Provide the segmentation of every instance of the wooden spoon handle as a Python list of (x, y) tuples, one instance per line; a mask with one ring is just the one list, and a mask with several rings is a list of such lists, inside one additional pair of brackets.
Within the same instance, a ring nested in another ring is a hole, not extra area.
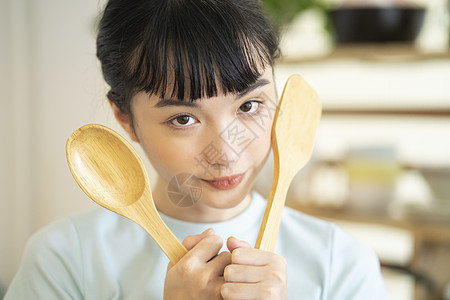
[(140, 200), (131, 205), (120, 209), (120, 214), (132, 220), (148, 232), (155, 241), (173, 264), (175, 264), (187, 253), (187, 249), (184, 246), (167, 226), (161, 218), (156, 209), (143, 199), (149, 199), (151, 196), (150, 192), (146, 189)]

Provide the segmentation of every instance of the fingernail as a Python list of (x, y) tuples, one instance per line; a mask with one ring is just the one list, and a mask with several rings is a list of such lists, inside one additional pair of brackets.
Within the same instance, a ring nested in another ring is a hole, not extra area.
[(246, 248), (247, 244), (247, 243), (243, 241), (239, 240), (238, 239), (238, 244), (242, 246), (245, 246)]
[(214, 230), (213, 228), (209, 228), (205, 230), (202, 234), (203, 235), (210, 235), (214, 234)]
[(231, 238), (234, 239), (236, 243), (240, 246), (246, 247), (247, 245), (247, 243), (246, 242), (234, 237)]
[(233, 240), (235, 240), (233, 241), (240, 244), (241, 242), (242, 241), (237, 238), (233, 236), (231, 236), (230, 239)]

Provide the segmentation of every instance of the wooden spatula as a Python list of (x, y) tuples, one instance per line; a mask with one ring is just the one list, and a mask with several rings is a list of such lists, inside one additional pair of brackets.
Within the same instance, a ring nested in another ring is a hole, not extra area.
[(284, 205), (289, 186), (293, 178), (296, 174), (310, 159), (317, 129), (321, 115), (321, 105), (316, 93), (309, 84), (298, 75), (292, 75), (288, 80), (284, 88), (274, 119), (272, 130), (272, 145), (274, 157), (274, 176), (273, 183), (265, 212), (259, 233), (256, 241), (255, 248), (270, 251), (274, 251)]

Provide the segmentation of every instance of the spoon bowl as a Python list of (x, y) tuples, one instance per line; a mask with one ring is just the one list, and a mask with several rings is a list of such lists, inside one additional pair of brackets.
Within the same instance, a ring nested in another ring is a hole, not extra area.
[(110, 210), (128, 218), (138, 224), (148, 232), (174, 265), (187, 252), (185, 248), (165, 224), (159, 215), (154, 203), (150, 190), (148, 176), (143, 163), (139, 156), (130, 144), (119, 134), (104, 126), (93, 124), (89, 124), (80, 128), (69, 137), (66, 147), (66, 153), (68, 164), (74, 178), (83, 191), (93, 200), (100, 205)]
[(310, 159), (314, 143), (315, 136), (321, 115), (321, 105), (316, 93), (310, 85), (298, 75), (292, 75), (287, 81), (278, 105), (273, 121), (271, 142), (274, 156), (274, 178), (266, 209), (256, 243), (254, 248), (270, 251), (274, 251), (284, 205), (289, 186), (293, 178), (297, 173)]
[[(134, 151), (130, 150), (125, 143), (125, 139), (121, 136), (117, 136), (109, 132), (105, 128), (95, 125), (86, 125), (72, 134), (67, 143), (67, 157), (69, 162), (69, 166), (76, 180), (87, 195), (95, 201), (108, 209), (124, 207), (132, 204), (139, 200), (143, 193), (146, 185), (146, 173), (141, 161)], [(110, 163), (120, 161), (128, 163), (125, 167), (116, 163)]]

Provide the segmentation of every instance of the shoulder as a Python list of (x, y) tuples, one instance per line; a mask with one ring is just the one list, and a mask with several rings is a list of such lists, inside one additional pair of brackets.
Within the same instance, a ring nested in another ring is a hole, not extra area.
[[(99, 208), (92, 211), (71, 216), (52, 222), (34, 233), (27, 243), (20, 266), (8, 290), (7, 299), (32, 299), (36, 298), (55, 299), (82, 299), (88, 289), (89, 293), (97, 292), (93, 287), (96, 283), (115, 282), (115, 273), (110, 270), (118, 269), (117, 273), (121, 273), (122, 264), (126, 265), (129, 257), (121, 258), (123, 245), (131, 244), (136, 236), (137, 244), (147, 236), (136, 224), (123, 217)], [(136, 247), (139, 251), (143, 251), (141, 247)], [(99, 281), (95, 275), (99, 275)], [(104, 258), (107, 253), (108, 257)]]
[(40, 258), (38, 257), (47, 253), (56, 251), (60, 248), (66, 247), (70, 249), (78, 243), (78, 237), (75, 228), (69, 218), (62, 218), (51, 223), (37, 230), (29, 239), (26, 246), (24, 258), (31, 257)]
[(357, 239), (332, 222), (326, 221), (303, 213), (286, 206), (280, 227), (280, 233), (284, 235), (290, 235), (291, 239), (300, 243), (307, 243), (309, 249), (315, 249), (326, 256), (330, 263), (351, 263), (363, 259), (367, 262), (370, 261), (378, 265), (378, 260), (373, 251)]
[[(283, 209), (278, 236), (277, 245), (283, 246), (285, 244), (291, 248), (304, 245), (305, 239), (309, 243), (313, 243), (323, 248), (324, 245), (330, 243), (335, 226), (331, 223), (306, 214), (286, 206)], [(266, 208), (267, 202), (260, 194), (253, 192), (254, 205), (253, 210), (258, 210), (262, 217)]]
[(69, 216), (53, 222), (39, 230), (30, 238), (27, 247), (34, 250), (45, 249), (59, 252), (59, 256), (70, 253), (74, 256), (78, 250), (82, 256), (86, 254), (107, 249), (112, 251), (119, 245), (130, 243), (140, 245), (149, 238), (142, 228), (132, 221), (111, 211), (100, 208), (96, 209), (86, 212), (75, 214)]
[[(333, 223), (313, 217), (287, 207), (284, 212), (280, 228), (279, 242), (280, 252), (287, 257), (289, 266), (307, 268), (311, 278), (316, 278), (322, 287), (325, 298), (333, 297), (333, 299), (387, 299), (387, 295), (380, 271), (379, 261), (373, 250), (368, 247)], [(300, 276), (296, 270), (290, 271)]]
[(99, 229), (101, 224), (107, 224), (108, 220), (112, 218), (98, 210), (94, 210), (89, 212), (83, 213), (62, 218), (42, 227), (33, 234), (29, 239), (26, 246), (23, 257), (24, 263), (31, 262), (35, 264), (43, 263), (47, 263), (51, 260), (63, 260), (66, 258), (75, 262), (80, 251), (82, 240), (84, 236), (94, 235)]
[(96, 209), (91, 211), (72, 215), (54, 221), (35, 232), (28, 241), (27, 247), (39, 248), (39, 247), (44, 246), (59, 247), (68, 242), (73, 243), (80, 243), (80, 235), (84, 235), (87, 232), (92, 235), (99, 231), (106, 229), (105, 227), (115, 226), (113, 225), (118, 222), (117, 217), (112, 214), (107, 214), (100, 210)]
[(22, 259), (22, 264), (27, 268), (35, 268), (39, 269), (42, 264), (47, 271), (54, 267), (56, 270), (58, 265), (63, 266), (71, 265), (75, 270), (81, 268), (86, 255), (105, 248), (111, 247), (111, 241), (117, 240), (120, 244), (120, 238), (125, 236), (125, 242), (136, 237), (146, 237), (140, 227), (128, 219), (106, 210), (99, 208), (87, 212), (71, 215), (52, 222), (38, 230), (31, 236), (27, 242)]
[(11, 284), (8, 289), (5, 299), (30, 299), (34, 298), (59, 299), (69, 295), (73, 299), (77, 299), (81, 297), (83, 287), (82, 280), (83, 269), (82, 264), (82, 257), (80, 249), (80, 240), (76, 228), (70, 218), (63, 218), (45, 226), (33, 234), (28, 241), (23, 254), (20, 266)]
[(285, 207), (280, 226), (280, 238), (287, 238), (292, 241), (296, 241), (295, 244), (304, 245), (306, 240), (308, 242), (309, 248), (319, 248), (323, 250), (328, 249), (332, 246), (334, 232), (337, 228), (333, 223), (311, 216), (289, 207)]
[(336, 295), (338, 299), (387, 299), (388, 297), (384, 281), (381, 274), (379, 261), (374, 251), (359, 241), (336, 226), (333, 235), (333, 246), (330, 253), (327, 276), (326, 292), (330, 295)]

